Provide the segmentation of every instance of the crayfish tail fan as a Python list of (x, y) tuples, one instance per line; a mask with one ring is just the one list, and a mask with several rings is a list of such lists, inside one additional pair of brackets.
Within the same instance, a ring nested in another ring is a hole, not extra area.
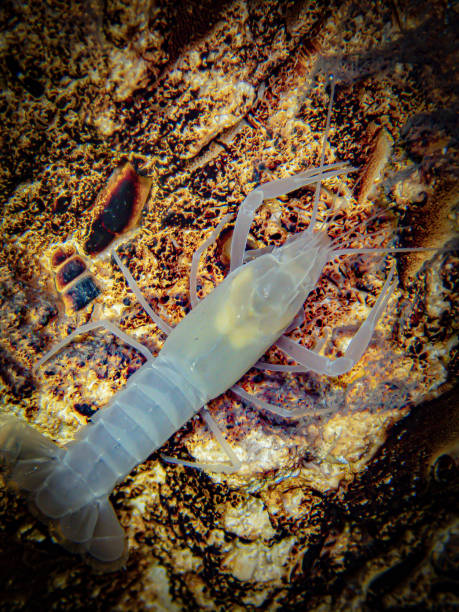
[(93, 565), (99, 570), (106, 570), (117, 569), (124, 562), (127, 550), (125, 534), (119, 522), (109, 499), (105, 497), (93, 501), (59, 519), (55, 524), (55, 534), (61, 545), (70, 551), (89, 555)]
[(33, 428), (14, 416), (0, 416), (0, 465), (5, 473), (7, 483), (11, 486), (25, 491), (32, 492), (38, 490), (52, 473), (60, 461), (65, 451)]
[(98, 515), (94, 530), (91, 539), (84, 545), (90, 555), (99, 561), (106, 563), (117, 561), (121, 559), (126, 549), (125, 533), (119, 522), (112, 505), (108, 498), (98, 501)]
[(54, 531), (61, 544), (71, 550), (90, 555), (103, 565), (122, 560), (125, 550), (125, 535), (112, 506), (106, 495), (95, 497), (89, 486), (85, 486), (80, 474), (75, 473), (68, 461), (67, 448), (61, 448), (30, 426), (14, 416), (0, 416), (0, 466), (3, 470), (8, 485), (26, 492), (41, 518), (54, 524)]

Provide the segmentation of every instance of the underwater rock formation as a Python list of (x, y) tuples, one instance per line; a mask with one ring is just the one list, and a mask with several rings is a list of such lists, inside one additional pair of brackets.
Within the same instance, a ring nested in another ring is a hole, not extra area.
[[(107, 250), (87, 247), (95, 219), (106, 210), (101, 197), (113, 171), (127, 160), (145, 177), (144, 202), (109, 231), (151, 306), (173, 325), (189, 311), (188, 279), (191, 255), (226, 213), (233, 211), (256, 185), (318, 165), (328, 101), (328, 73), (333, 73), (337, 82), (326, 161), (346, 160), (360, 171), (323, 185), (321, 219), (336, 206), (330, 233), (334, 239), (355, 228), (354, 245), (382, 246), (395, 234), (397, 246), (444, 247), (457, 229), (457, 99), (452, 83), (455, 11), (447, 2), (375, 3), (372, 11), (360, 11), (354, 3), (260, 1), (206, 2), (74, 2), (71, 7), (34, 1), (22, 5), (6, 0), (0, 12), (0, 111), (2, 123), (0, 186), (3, 205), (0, 272), (0, 338), (1, 410), (16, 413), (61, 444), (67, 443), (142, 363), (144, 357), (106, 332), (82, 337), (33, 375), (33, 364), (54, 344), (88, 320), (111, 319), (156, 354), (165, 338), (135, 300)], [(448, 609), (454, 602), (456, 529), (453, 502), (458, 479), (457, 415), (457, 253), (344, 258), (329, 267), (305, 305), (305, 320), (292, 337), (311, 349), (332, 330), (326, 350), (337, 358), (373, 304), (392, 260), (396, 263), (400, 284), (364, 358), (347, 374), (337, 378), (250, 370), (240, 384), (264, 401), (314, 410), (314, 414), (295, 422), (255, 410), (227, 393), (208, 406), (244, 467), (230, 476), (165, 464), (156, 452), (119, 485), (111, 499), (128, 534), (130, 553), (125, 568), (112, 574), (90, 574), (83, 561), (59, 548), (49, 530), (29, 513), (25, 500), (2, 487), (0, 509), (1, 609), (78, 608), (130, 610), (282, 609), (390, 609), (418, 605), (427, 610)], [(307, 188), (263, 205), (251, 229), (251, 249), (279, 243), (308, 225), (313, 192)], [(82, 308), (68, 308), (56, 284), (56, 250), (71, 248), (99, 290)], [(205, 463), (224, 460), (220, 448), (198, 416), (176, 434), (160, 452)], [(207, 250), (201, 259), (199, 296), (207, 294), (228, 271), (221, 242)], [(279, 349), (271, 349), (265, 359), (286, 363)], [(385, 212), (363, 228), (357, 226), (381, 209)]]

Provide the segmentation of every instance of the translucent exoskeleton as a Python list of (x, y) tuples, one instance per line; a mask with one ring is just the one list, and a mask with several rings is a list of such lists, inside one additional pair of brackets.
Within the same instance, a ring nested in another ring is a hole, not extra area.
[[(202, 251), (213, 241), (232, 215), (227, 215), (193, 257), (190, 285), (191, 312), (173, 329), (156, 315), (140, 293), (133, 278), (114, 251), (114, 256), (129, 285), (149, 314), (168, 336), (158, 357), (154, 358), (148, 350), (108, 321), (92, 322), (77, 330), (41, 359), (37, 367), (78, 335), (101, 326), (134, 345), (148, 360), (129, 380), (125, 387), (78, 434), (73, 442), (62, 448), (15, 417), (3, 416), (0, 421), (0, 457), (7, 466), (7, 478), (11, 484), (29, 493), (31, 500), (41, 514), (55, 521), (64, 544), (73, 550), (88, 553), (101, 562), (112, 562), (121, 559), (125, 551), (125, 537), (108, 497), (114, 487), (212, 399), (230, 389), (246, 400), (285, 416), (295, 416), (295, 412), (287, 414), (266, 403), (254, 400), (235, 383), (253, 366), (273, 343), (299, 364), (292, 371), (313, 371), (335, 377), (349, 370), (362, 356), (395, 287), (391, 271), (372, 310), (349, 344), (343, 356), (334, 360), (299, 345), (283, 334), (290, 328), (309, 293), (314, 289), (326, 263), (341, 255), (352, 253), (386, 252), (391, 249), (355, 249), (338, 246), (329, 238), (326, 225), (319, 230), (316, 223), (321, 182), (355, 170), (344, 163), (324, 165), (325, 143), (329, 127), (333, 93), (333, 83), (320, 165), (303, 173), (262, 184), (248, 195), (238, 209), (231, 247), (231, 270), (227, 278), (200, 302), (196, 295), (196, 272)], [(250, 261), (244, 260), (247, 237), (253, 217), (263, 201), (286, 194), (308, 184), (317, 184), (310, 226), (305, 231), (289, 237), (283, 246), (252, 251)], [(215, 465), (214, 470), (237, 469), (238, 460), (213, 423), (208, 413), (204, 412), (205, 419), (229, 454), (233, 466)]]

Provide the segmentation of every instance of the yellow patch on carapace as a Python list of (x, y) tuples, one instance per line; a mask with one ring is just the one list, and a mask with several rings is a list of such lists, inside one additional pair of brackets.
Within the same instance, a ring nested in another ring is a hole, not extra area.
[(234, 329), (236, 322), (236, 315), (233, 307), (231, 303), (229, 303), (224, 305), (217, 315), (215, 321), (215, 327), (218, 332), (226, 335), (230, 333), (231, 329)]
[(232, 299), (241, 297), (237, 293), (247, 287), (249, 292), (252, 285), (253, 277), (253, 272), (252, 268), (243, 268), (239, 274), (234, 277), (231, 287), (231, 297)]
[(229, 335), (228, 337), (230, 342), (233, 347), (238, 348), (242, 348), (253, 342), (254, 339), (260, 334), (260, 330), (258, 326), (255, 321), (252, 324), (248, 323), (235, 327)]
[[(253, 341), (259, 333), (259, 327), (255, 318), (253, 319), (253, 323), (246, 320), (247, 316), (241, 321), (241, 316), (237, 313), (243, 311), (242, 307), (249, 298), (253, 283), (253, 270), (250, 268), (244, 268), (234, 278), (231, 286), (229, 299), (221, 308), (215, 319), (215, 329), (220, 333), (228, 336), (228, 340), (234, 348), (242, 348)], [(249, 317), (253, 314), (249, 312)]]

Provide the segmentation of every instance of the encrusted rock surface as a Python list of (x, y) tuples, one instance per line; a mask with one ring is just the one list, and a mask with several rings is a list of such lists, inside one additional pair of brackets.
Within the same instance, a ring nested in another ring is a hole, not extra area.
[[(53, 256), (59, 248), (81, 255), (99, 209), (97, 198), (115, 169), (128, 162), (152, 184), (138, 223), (116, 241), (117, 248), (153, 308), (173, 325), (189, 311), (188, 280), (192, 253), (227, 212), (233, 212), (256, 185), (318, 165), (330, 90), (328, 75), (333, 72), (336, 89), (326, 161), (346, 160), (360, 170), (324, 185), (322, 220), (338, 195), (339, 211), (329, 230), (338, 240), (346, 231), (353, 246), (387, 244), (394, 234), (396, 246), (444, 247), (457, 231), (457, 102), (452, 84), (456, 13), (448, 2), (375, 2), (370, 12), (351, 3), (261, 1), (209, 2), (98, 1), (17, 3), (5, 0), (0, 10), (0, 192), (3, 205), (0, 269), (0, 409), (20, 415), (62, 445), (72, 437), (144, 361), (140, 354), (105, 332), (89, 334), (59, 353), (34, 375), (33, 364), (54, 344), (87, 320), (110, 319), (157, 353), (165, 338), (136, 302), (107, 250), (83, 260), (100, 293), (77, 313), (67, 308), (56, 286)], [(29, 513), (25, 500), (5, 488), (0, 492), (0, 609), (189, 610), (300, 610), (399, 609), (410, 604), (428, 610), (450, 610), (456, 604), (458, 527), (453, 510), (458, 478), (457, 343), (457, 253), (349, 257), (328, 265), (316, 291), (305, 301), (305, 322), (291, 336), (311, 348), (333, 329), (324, 353), (338, 357), (374, 302), (391, 265), (396, 265), (400, 282), (364, 358), (348, 374), (332, 379), (317, 375), (251, 371), (240, 382), (246, 390), (283, 407), (302, 405), (309, 414), (296, 422), (253, 409), (227, 393), (208, 406), (244, 466), (232, 476), (164, 464), (157, 451), (118, 486), (111, 498), (128, 536), (130, 553), (124, 569), (101, 575), (59, 547), (48, 530)], [(279, 243), (307, 226), (314, 192), (304, 189), (264, 204), (254, 221), (250, 248)], [(219, 446), (197, 416), (172, 438), (161, 452), (205, 463), (225, 460)], [(199, 294), (206, 295), (226, 274), (230, 227), (201, 259)], [(276, 363), (287, 363), (275, 347), (266, 357)], [(366, 226), (356, 227), (380, 209), (386, 212)]]

